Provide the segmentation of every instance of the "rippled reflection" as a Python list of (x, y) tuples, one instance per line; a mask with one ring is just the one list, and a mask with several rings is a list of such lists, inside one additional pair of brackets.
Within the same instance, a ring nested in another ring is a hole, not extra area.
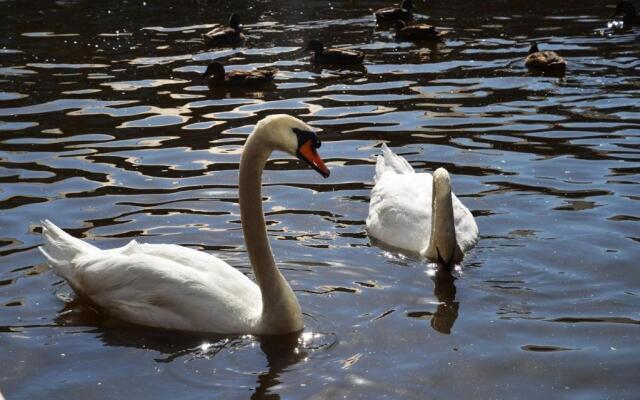
[[(469, 2), (415, 2), (418, 19), (452, 31), (441, 43), (425, 46), (395, 40), (394, 30), (376, 28), (372, 11), (391, 2), (253, 2), (93, 2), (63, 0), (32, 2), (4, 1), (0, 70), (0, 350), (2, 392), (8, 398), (42, 398), (44, 393), (67, 397), (142, 398), (253, 398), (422, 397), (492, 398), (543, 397), (634, 398), (638, 353), (636, 342), (640, 296), (637, 268), (639, 179), (638, 26), (619, 29), (609, 24), (614, 5), (595, 1), (488, 2), (478, 6)], [(260, 118), (277, 111), (296, 115), (319, 130), (332, 179), (317, 183), (303, 164), (277, 153), (265, 168), (264, 204), (271, 245), (305, 312), (306, 330), (298, 338), (196, 337), (122, 328), (79, 299), (62, 308), (57, 294), (72, 298), (69, 288), (46, 268), (38, 251), (41, 218), (50, 218), (73, 234), (103, 248), (122, 246), (132, 239), (153, 243), (176, 243), (212, 252), (251, 276), (242, 238), (237, 201), (237, 169), (243, 141)], [(482, 237), (451, 282), (427, 275), (433, 266), (371, 245), (364, 229), (379, 143), (388, 142), (420, 172), (448, 168), (455, 192), (475, 215)], [(232, 69), (278, 68), (274, 89), (211, 91), (199, 76), (213, 59)], [(313, 67), (303, 47), (310, 39), (367, 53), (363, 68)], [(565, 78), (531, 76), (522, 62), (533, 39), (566, 58), (568, 66)], [(237, 48), (205, 49), (200, 36), (240, 10), (248, 42)]]

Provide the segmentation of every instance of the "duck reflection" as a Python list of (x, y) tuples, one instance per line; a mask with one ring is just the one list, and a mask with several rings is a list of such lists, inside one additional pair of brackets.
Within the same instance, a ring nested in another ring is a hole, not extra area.
[(435, 285), (434, 290), (434, 294), (440, 303), (431, 320), (431, 327), (438, 332), (445, 334), (450, 334), (453, 326), (458, 316), (459, 302), (455, 301), (456, 289), (454, 282), (456, 278), (451, 275), (450, 272), (439, 267), (433, 279)]
[(305, 332), (298, 332), (285, 335), (263, 336), (234, 336), (208, 335), (171, 331), (131, 325), (121, 321), (112, 319), (99, 312), (84, 299), (77, 298), (65, 304), (64, 309), (60, 311), (54, 321), (58, 326), (73, 327), (89, 327), (88, 332), (99, 333), (98, 337), (108, 346), (119, 347), (133, 347), (148, 350), (153, 350), (161, 354), (155, 361), (161, 363), (169, 363), (181, 357), (211, 358), (223, 350), (246, 346), (251, 341), (257, 341), (267, 361), (267, 369), (258, 375), (254, 392), (250, 399), (280, 399), (279, 395), (269, 390), (281, 383), (280, 376), (283, 371), (308, 357), (307, 346), (313, 346), (309, 338), (315, 335)]

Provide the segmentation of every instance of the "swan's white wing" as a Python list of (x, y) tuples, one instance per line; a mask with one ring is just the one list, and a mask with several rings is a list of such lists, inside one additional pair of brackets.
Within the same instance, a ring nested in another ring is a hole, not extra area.
[(261, 293), (257, 285), (236, 269), (212, 255), (177, 245), (139, 244), (134, 241), (123, 247), (109, 250), (101, 250), (69, 235), (49, 221), (43, 221), (44, 245), (40, 249), (56, 272), (68, 281), (74, 290), (88, 297), (107, 312), (120, 318), (138, 324), (163, 328), (218, 333), (238, 333), (253, 332), (258, 324), (262, 309)]
[[(368, 217), (366, 223), (368, 233), (375, 238), (395, 247), (418, 253), (425, 249), (429, 242), (431, 225), (432, 175), (427, 173), (409, 174), (397, 174), (388, 170), (378, 181), (372, 190)], [(452, 199), (457, 242), (464, 253), (474, 246), (478, 239), (478, 227), (470, 211), (460, 201), (453, 193)]]
[(392, 171), (387, 171), (380, 177), (372, 190), (368, 217), (366, 222), (368, 234), (375, 238), (394, 247), (418, 253), (428, 244), (430, 234), (431, 218), (431, 184), (432, 178), (430, 174), (397, 174)]
[(242, 275), (237, 269), (230, 267), (227, 263), (208, 253), (179, 245), (171, 244), (140, 244), (133, 240), (130, 243), (123, 247), (103, 251), (108, 252), (112, 252), (126, 255), (143, 254), (164, 258), (189, 267), (205, 272), (218, 274), (222, 279), (226, 278), (225, 274), (231, 274), (235, 276)]
[(175, 245), (141, 245), (133, 242), (122, 248), (104, 251), (97, 251), (82, 255), (73, 260), (76, 273), (75, 280), (79, 285), (77, 289), (109, 313), (123, 319), (134, 323), (162, 328), (221, 333), (231, 333), (250, 332), (257, 323), (262, 309), (262, 302), (259, 288), (239, 271), (211, 255)]
[(479, 229), (473, 216), (469, 209), (465, 206), (462, 203), (453, 193), (452, 197), (455, 225), (456, 239), (463, 253), (474, 247), (478, 240), (479, 236)]

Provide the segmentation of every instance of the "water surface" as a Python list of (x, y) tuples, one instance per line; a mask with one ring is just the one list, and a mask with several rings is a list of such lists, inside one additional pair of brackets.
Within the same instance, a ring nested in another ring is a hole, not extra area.
[[(270, 2), (245, 1), (214, 5), (204, 1), (102, 2), (70, 1), (4, 2), (0, 34), (0, 388), (7, 399), (128, 398), (152, 399), (307, 398), (635, 398), (640, 389), (640, 275), (638, 271), (640, 154), (639, 67), (638, 28), (612, 34), (600, 32), (612, 10), (599, 1), (539, 2), (430, 2), (416, 6), (424, 19), (453, 31), (443, 42), (426, 47), (394, 40), (393, 32), (375, 29), (372, 11), (385, 2)], [(305, 312), (306, 330), (299, 336), (270, 339), (250, 337), (198, 337), (123, 327), (74, 297), (69, 287), (48, 269), (36, 248), (41, 242), (39, 221), (45, 218), (102, 248), (122, 246), (132, 239), (150, 243), (176, 243), (212, 252), (251, 276), (239, 221), (237, 171), (243, 141), (258, 120), (277, 111), (297, 116), (320, 130), (322, 153), (333, 173), (327, 181), (287, 155), (277, 153), (264, 172), (264, 206), (273, 249)], [(434, 283), (432, 265), (372, 246), (364, 231), (376, 154), (382, 141), (407, 158), (418, 172), (445, 166), (452, 175), (454, 191), (475, 215), (482, 235), (477, 247), (465, 258), (453, 283)], [(198, 77), (212, 59), (241, 70), (271, 65), (279, 69), (274, 90), (212, 93)], [(367, 52), (364, 68), (337, 70), (311, 67), (302, 47), (311, 38)], [(203, 49), (200, 36), (235, 10), (240, 10), (249, 41), (236, 49)], [(566, 57), (569, 67), (564, 79), (528, 75), (522, 61), (532, 39)]]

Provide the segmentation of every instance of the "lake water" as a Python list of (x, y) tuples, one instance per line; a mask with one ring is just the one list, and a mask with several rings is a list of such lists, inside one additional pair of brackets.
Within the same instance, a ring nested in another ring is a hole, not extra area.
[[(2, 1), (0, 79), (0, 389), (7, 399), (159, 399), (504, 398), (605, 399), (637, 398), (640, 391), (640, 68), (639, 27), (611, 34), (601, 31), (613, 9), (601, 1), (533, 2), (416, 1), (417, 12), (433, 24), (453, 30), (443, 42), (425, 47), (394, 40), (393, 31), (376, 30), (371, 11), (387, 3), (379, 1), (319, 2), (245, 1), (210, 4), (205, 1)], [(47, 267), (36, 248), (41, 242), (39, 220), (46, 218), (101, 248), (120, 246), (133, 239), (150, 243), (175, 243), (210, 251), (251, 276), (238, 215), (237, 174), (242, 144), (256, 122), (268, 114), (285, 112), (299, 117), (321, 131), (322, 153), (333, 174), (326, 180), (287, 155), (276, 154), (264, 174), (265, 211), (273, 250), (305, 313), (305, 331), (299, 336), (273, 338), (239, 337), (197, 337), (121, 326), (74, 297), (69, 287)], [(364, 228), (376, 156), (382, 141), (407, 158), (418, 172), (445, 166), (451, 173), (454, 191), (475, 215), (482, 236), (460, 267), (454, 283), (433, 283), (433, 265), (371, 245)], [(274, 90), (209, 92), (199, 75), (212, 59), (241, 70), (271, 65), (279, 69)], [(368, 59), (362, 69), (341, 70), (313, 68), (301, 47), (312, 38), (365, 51)], [(233, 12), (239, 10), (248, 38), (245, 48), (204, 50), (199, 36)], [(566, 78), (529, 76), (522, 62), (533, 39), (545, 50), (555, 50), (568, 60)]]

